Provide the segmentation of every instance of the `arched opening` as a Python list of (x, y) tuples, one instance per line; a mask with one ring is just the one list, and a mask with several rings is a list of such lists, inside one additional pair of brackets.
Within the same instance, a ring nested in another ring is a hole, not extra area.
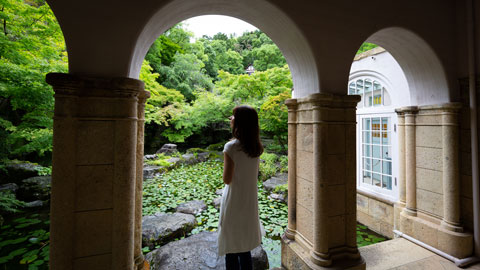
[[(284, 100), (291, 97), (292, 84), (289, 69), (280, 51), (264, 33), (255, 31), (237, 37), (239, 42), (253, 36), (249, 49), (235, 50), (240, 44), (236, 37), (229, 37), (219, 33), (214, 36), (189, 40), (182, 46), (183, 52), (178, 51), (171, 62), (154, 66), (155, 72), (161, 73), (160, 82), (169, 89), (162, 88), (161, 92), (165, 95), (181, 91), (185, 98), (182, 112), (176, 111), (177, 115), (184, 114), (183, 122), (191, 121), (193, 125), (200, 120), (197, 112), (207, 111), (210, 117), (205, 128), (191, 135), (207, 138), (213, 129), (222, 129), (228, 132), (227, 137), (217, 132), (216, 140), (196, 145), (187, 136), (181, 139), (182, 127), (178, 128), (175, 122), (168, 124), (169, 130), (163, 132), (167, 139), (176, 141), (163, 141), (156, 149), (150, 146), (152, 134), (161, 134), (152, 130), (156, 128), (151, 121), (155, 114), (153, 106), (158, 98), (157, 88), (150, 88), (151, 80), (145, 77), (145, 61), (139, 78), (147, 82), (146, 90), (151, 92), (151, 98), (146, 103), (145, 149), (148, 156), (145, 162), (150, 165), (160, 164), (154, 154), (163, 143), (177, 143), (181, 151), (187, 153), (181, 156), (177, 153), (167, 159), (178, 164), (194, 162), (198, 159), (203, 161), (208, 155), (213, 156), (211, 162), (203, 162), (195, 165), (196, 170), (204, 170), (200, 176), (187, 167), (172, 168), (171, 171), (154, 178), (149, 176), (144, 182), (143, 241), (151, 252), (146, 259), (157, 263), (156, 267), (169, 267), (168, 263), (183, 259), (172, 255), (169, 261), (155, 261), (166, 249), (147, 239), (156, 239), (153, 224), (163, 218), (170, 219), (169, 214), (180, 211), (176, 208), (195, 200), (201, 200), (207, 205), (207, 210), (195, 214), (198, 225), (193, 231), (186, 231), (184, 240), (172, 242), (172, 245), (180, 245), (189, 241), (204, 241), (217, 230), (219, 214), (217, 201), (221, 198), (221, 190), (224, 186), (221, 180), (221, 162), (217, 161), (222, 154), (223, 144), (232, 137), (226, 120), (235, 105), (247, 104), (258, 110), (261, 128), (270, 120), (277, 122), (283, 126), (274, 130), (268, 125), (261, 133), (261, 139), (265, 146), (265, 151), (261, 158), (258, 194), (260, 220), (263, 224), (266, 234), (263, 240), (263, 248), (256, 248), (253, 252), (255, 261), (266, 263), (263, 255), (266, 250), (271, 267), (280, 267), (280, 236), (284, 232), (287, 221), (287, 208), (285, 197), (281, 198), (281, 191), (274, 192), (274, 187), (286, 182), (286, 167), (287, 109), (284, 104)], [(197, 75), (208, 75), (213, 81), (209, 87), (201, 85), (187, 97), (188, 92), (177, 88), (170, 78), (170, 72), (164, 71), (187, 66), (179, 62), (195, 58), (190, 64), (201, 63), (206, 64)], [(159, 42), (172, 42), (180, 43), (175, 36), (184, 36), (189, 27), (177, 25), (155, 41), (145, 59), (151, 63), (156, 62), (154, 54)], [(236, 65), (227, 66), (222, 59), (228, 55), (242, 57), (239, 70)], [(279, 136), (284, 143), (276, 141), (277, 151), (264, 142), (276, 140)], [(188, 263), (201, 263), (195, 255), (183, 258)], [(209, 243), (202, 252), (216, 249), (216, 243)], [(262, 53), (267, 53), (267, 49), (271, 49), (275, 57), (268, 57), (262, 58)], [(210, 64), (218, 66), (218, 72), (210, 68)], [(269, 198), (270, 194), (280, 196), (277, 200)], [(156, 166), (149, 166), (149, 171), (154, 172)], [(214, 255), (208, 254), (209, 259), (217, 259)], [(251, 52), (256, 58), (248, 60)], [(279, 130), (282, 134), (270, 134)], [(212, 64), (209, 59), (214, 59)]]
[[(373, 230), (390, 238), (403, 237), (432, 250), (438, 250), (455, 256), (466, 257), (471, 251), (469, 244), (463, 249), (452, 249), (442, 243), (442, 238), (452, 242), (471, 241), (471, 234), (465, 233), (461, 236), (450, 232), (465, 232), (461, 220), (468, 217), (461, 217), (460, 206), (461, 196), (456, 188), (460, 185), (457, 147), (460, 107), (460, 103), (453, 103), (453, 97), (444, 66), (431, 48), (423, 39), (412, 32), (401, 28), (393, 27), (378, 31), (365, 40), (380, 46), (358, 55), (352, 65), (347, 91), (349, 95), (361, 95), (361, 100), (357, 107), (357, 213), (359, 222), (363, 223)], [(431, 241), (425, 232), (413, 229), (423, 223), (438, 241)], [(441, 255), (452, 260), (450, 255)]]
[(415, 106), (438, 104), (449, 102), (452, 100), (451, 88), (443, 66), (435, 52), (423, 39), (416, 34), (406, 29), (397, 27), (391, 27), (376, 32), (366, 39), (366, 42), (374, 43), (385, 49), (393, 56), (400, 66), (407, 80), (410, 94), (410, 105)]
[(358, 222), (387, 238), (393, 238), (393, 227), (394, 223), (393, 216), (387, 213), (393, 213), (393, 204), (399, 199), (398, 180), (399, 163), (398, 126), (398, 119), (395, 110), (401, 107), (410, 106), (410, 92), (406, 78), (401, 67), (394, 57), (385, 49), (375, 44), (367, 43), (372, 49), (365, 51), (359, 51), (355, 57), (351, 67), (348, 88), (348, 95), (360, 95), (362, 100), (357, 104), (356, 119), (357, 124), (356, 139), (356, 158), (357, 214)]
[(179, 0), (171, 2), (156, 12), (145, 25), (136, 41), (132, 56), (129, 60), (129, 67), (128, 76), (134, 78), (138, 77), (142, 61), (150, 46), (157, 37), (175, 24), (188, 18), (201, 15), (214, 14), (230, 16), (243, 20), (257, 27), (269, 36), (280, 49), (285, 57), (291, 71), (294, 87), (293, 97), (303, 97), (319, 91), (320, 85), (316, 64), (313, 57), (313, 53), (302, 33), (291, 20), (280, 10), (266, 1), (242, 2), (209, 1), (208, 3)]

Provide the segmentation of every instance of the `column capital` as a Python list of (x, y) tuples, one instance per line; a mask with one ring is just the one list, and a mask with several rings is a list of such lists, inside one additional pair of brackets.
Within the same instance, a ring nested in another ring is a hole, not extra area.
[(123, 98), (137, 97), (142, 90), (144, 90), (144, 84), (142, 81), (135, 79), (123, 77), (96, 77), (92, 76), (62, 73), (48, 73), (46, 76), (46, 82), (53, 86), (56, 95), (80, 96), (105, 97), (125, 97)]
[(331, 107), (356, 108), (357, 104), (362, 98), (358, 95), (338, 95), (327, 93), (315, 93), (303, 98), (298, 98), (298, 103), (311, 103), (315, 107)]
[(395, 109), (395, 112), (399, 115), (412, 114), (416, 114), (419, 110), (420, 109), (416, 106), (405, 106), (407, 107), (402, 107)]
[(291, 111), (295, 111), (297, 109), (298, 105), (297, 99), (288, 99), (285, 101), (285, 105), (287, 106), (289, 112)]

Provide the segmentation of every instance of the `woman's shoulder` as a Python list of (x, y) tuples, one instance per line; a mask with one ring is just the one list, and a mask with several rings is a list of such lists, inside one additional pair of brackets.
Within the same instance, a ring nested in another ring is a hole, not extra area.
[(239, 143), (238, 139), (233, 139), (229, 141), (225, 144), (225, 147), (230, 146), (228, 147), (232, 147), (239, 144)]
[(239, 144), (239, 141), (237, 139), (233, 139), (231, 140), (225, 144), (224, 149), (224, 151), (232, 150), (236, 148)]

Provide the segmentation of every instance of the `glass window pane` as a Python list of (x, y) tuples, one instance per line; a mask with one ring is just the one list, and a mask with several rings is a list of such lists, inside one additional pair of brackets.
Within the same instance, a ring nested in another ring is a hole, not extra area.
[(363, 183), (372, 184), (371, 173), (371, 172), (364, 171), (363, 174)]
[(381, 158), (381, 146), (377, 145), (372, 145), (372, 157), (377, 158)]
[(380, 174), (372, 173), (372, 184), (376, 186), (380, 187), (381, 180), (381, 176)]
[(382, 144), (385, 145), (390, 145), (390, 137), (391, 135), (390, 134), (392, 133), (388, 132), (382, 132)]
[(363, 138), (362, 142), (365, 143), (370, 143), (370, 131), (364, 131), (363, 134)]
[(353, 81), (351, 84), (350, 82), (349, 89), (349, 95), (354, 95), (355, 93), (356, 87), (355, 89), (355, 84)]
[(392, 188), (392, 177), (390, 176), (382, 176), (382, 188), (387, 188), (385, 189), (391, 190)]
[(392, 160), (391, 146), (383, 146), (382, 149), (382, 158), (386, 160)]
[(369, 158), (363, 158), (363, 160), (364, 168), (362, 169), (366, 170), (371, 171), (371, 159)]
[(382, 104), (382, 101), (381, 94), (375, 94), (373, 100), (373, 104), (374, 106), (378, 106)]
[(384, 117), (380, 120), (382, 121), (382, 131), (389, 131), (389, 119), (388, 117)]
[(371, 157), (371, 146), (368, 144), (363, 144), (363, 151), (362, 153), (364, 157)]
[(370, 130), (370, 122), (371, 122), (369, 118), (364, 118), (363, 121), (363, 130)]
[(392, 162), (390, 161), (382, 161), (383, 163), (382, 167), (383, 171), (383, 174), (392, 175)]
[(371, 92), (373, 89), (372, 81), (368, 79), (365, 79), (364, 86), (365, 93), (366, 92)]
[(372, 171), (375, 172), (381, 173), (381, 160), (377, 159), (372, 159)]
[(363, 80), (357, 80), (356, 83), (356, 89), (357, 89), (356, 93), (359, 94), (363, 93)]

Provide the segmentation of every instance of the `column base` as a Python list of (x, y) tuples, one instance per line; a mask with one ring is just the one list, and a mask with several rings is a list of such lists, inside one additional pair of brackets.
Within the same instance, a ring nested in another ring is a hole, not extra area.
[(450, 230), (445, 229), (441, 221), (430, 216), (425, 216), (422, 214), (416, 217), (408, 216), (403, 211), (400, 215), (400, 231), (405, 234), (454, 257), (461, 259), (471, 256), (473, 249), (473, 235), (470, 233), (455, 232)]
[(417, 211), (415, 209), (411, 209), (407, 207), (405, 207), (402, 212), (407, 215), (410, 216), (414, 217), (417, 216)]
[(441, 225), (444, 229), (449, 231), (462, 233), (464, 230), (460, 223), (453, 223), (443, 220), (442, 219)]
[(295, 230), (293, 230), (289, 228), (288, 227), (285, 231), (285, 235), (288, 239), (293, 240), (295, 239), (295, 234), (296, 234)]
[(135, 269), (138, 270), (145, 270), (145, 256), (144, 258), (143, 254), (141, 254), (134, 259), (135, 261)]
[(357, 249), (357, 256), (349, 257), (351, 256), (343, 256), (336, 259), (332, 261), (331, 265), (327, 266), (322, 266), (315, 264), (311, 259), (311, 253), (296, 241), (288, 239), (287, 237), (283, 236), (281, 240), (281, 245), (282, 251), (281, 255), (282, 261), (282, 267), (292, 270), (332, 270), (330, 269), (338, 270), (342, 269), (355, 270), (366, 270), (366, 264), (364, 260), (360, 255)]

